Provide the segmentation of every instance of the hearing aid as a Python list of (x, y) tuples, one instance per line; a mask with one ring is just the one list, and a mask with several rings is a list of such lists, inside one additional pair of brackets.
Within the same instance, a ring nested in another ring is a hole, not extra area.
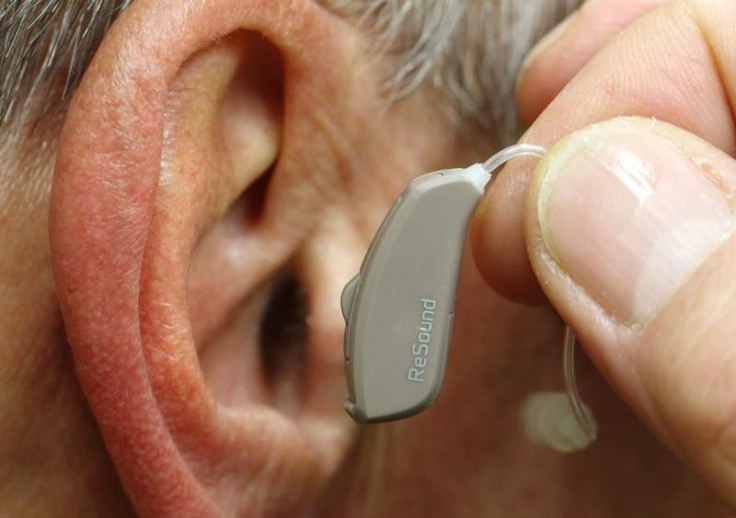
[(348, 283), (342, 294), (342, 309), (346, 320), (345, 357), (349, 395), (345, 410), (358, 422), (376, 422), (406, 417), (421, 411), (434, 401), (442, 384), (454, 314), (454, 304), (463, 245), (468, 222), (488, 180), (488, 173), (477, 163), (466, 169), (453, 169), (423, 175), (414, 180), (395, 203), (374, 238), (358, 275)]
[[(452, 331), (459, 274), (468, 223), (481, 197), (494, 178), (494, 172), (504, 163), (518, 156), (543, 156), (545, 148), (521, 143), (501, 151), (482, 164), (475, 164), (463, 169), (450, 169), (422, 175), (413, 180), (392, 207), (376, 233), (357, 275), (346, 284), (341, 297), (341, 307), (346, 322), (344, 353), (348, 395), (345, 405), (346, 412), (358, 423), (374, 423), (410, 417), (429, 407), (437, 397), (443, 382)], [(556, 411), (550, 413), (548, 399), (536, 398), (533, 405), (525, 405), (527, 433), (530, 437), (544, 442), (546, 436), (557, 437), (548, 441), (552, 447), (562, 444), (567, 451), (588, 445), (595, 437), (595, 423), (589, 410), (580, 402), (574, 380), (573, 359), (575, 337), (570, 331), (565, 336), (565, 376), (569, 406), (560, 405), (559, 398), (554, 400)], [(571, 415), (578, 423), (578, 427), (558, 424), (568, 422)], [(570, 433), (578, 434), (572, 440), (559, 440)]]

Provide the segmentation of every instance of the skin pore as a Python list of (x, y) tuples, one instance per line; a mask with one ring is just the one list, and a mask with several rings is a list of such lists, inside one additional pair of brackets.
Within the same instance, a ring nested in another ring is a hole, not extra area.
[[(0, 382), (0, 501), (3, 514), (58, 516), (181, 516), (195, 512), (151, 487), (173, 487), (177, 499), (217, 516), (589, 516), (719, 516), (720, 505), (699, 480), (659, 444), (586, 362), (579, 367), (580, 389), (599, 420), (600, 438), (588, 451), (565, 457), (533, 445), (520, 433), (517, 418), (522, 399), (535, 390), (560, 389), (560, 321), (549, 308), (517, 305), (494, 293), (480, 276), (469, 253), (463, 266), (452, 350), (442, 395), (430, 410), (408, 421), (358, 428), (343, 412), (341, 287), (356, 271), (378, 223), (409, 180), (420, 173), (472, 163), (488, 156), (494, 149), (471, 143), (438, 106), (437, 94), (427, 87), (387, 109), (380, 90), (385, 64), (370, 57), (355, 28), (305, 1), (283, 2), (292, 24), (287, 31), (269, 2), (249, 10), (230, 2), (192, 2), (191, 10), (180, 14), (173, 2), (137, 2), (107, 37), (62, 123), (48, 121), (26, 145), (7, 138), (0, 152), (3, 168), (0, 210), (0, 324), (4, 338)], [(262, 330), (274, 310), (276, 327), (293, 326), (292, 334), (275, 338)], [(281, 355), (270, 356), (265, 347), (283, 347)], [(175, 29), (162, 21), (177, 19)]]

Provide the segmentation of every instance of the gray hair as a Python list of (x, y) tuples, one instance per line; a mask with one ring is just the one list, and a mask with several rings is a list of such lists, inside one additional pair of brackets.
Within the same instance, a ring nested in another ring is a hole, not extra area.
[(4, 75), (0, 80), (0, 128), (8, 126), (14, 119), (27, 110), (35, 98), (45, 99), (41, 106), (41, 110), (50, 110), (67, 99), (78, 83), (102, 37), (118, 14), (130, 4), (132, 0), (0, 0), (0, 69)]
[(492, 136), (502, 145), (518, 137), (518, 121), (515, 109), (514, 94), (515, 80), (523, 59), (533, 44), (565, 16), (574, 10), (583, 0), (323, 0), (327, 6), (356, 20), (372, 36), (374, 48), (381, 54), (388, 54), (394, 58), (393, 73), (385, 82), (388, 99), (394, 101), (407, 96), (427, 81), (446, 99), (450, 114), (461, 126), (470, 130), (478, 130), (485, 137)]
[[(393, 72), (385, 81), (387, 99), (392, 102), (405, 97), (427, 82), (445, 97), (450, 111), (461, 124), (495, 136), (501, 142), (514, 138), (517, 130), (516, 116), (512, 108), (514, 79), (523, 57), (535, 40), (581, 2), (574, 0), (320, 0), (326, 7), (351, 19), (371, 38), (371, 44), (377, 55), (388, 55), (393, 61)], [(10, 125), (28, 111), (33, 99), (42, 99), (41, 116), (62, 107), (78, 83), (100, 40), (112, 22), (133, 0), (0, 0), (0, 70), (4, 71), (0, 84), (0, 129)]]

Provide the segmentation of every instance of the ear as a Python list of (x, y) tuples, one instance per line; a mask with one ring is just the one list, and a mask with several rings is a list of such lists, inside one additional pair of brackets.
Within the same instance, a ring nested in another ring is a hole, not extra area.
[[(342, 411), (342, 323), (338, 307), (339, 289), (356, 268), (367, 238), (329, 215), (343, 191), (354, 189), (345, 154), (357, 143), (375, 106), (365, 100), (378, 97), (351, 64), (355, 49), (347, 27), (310, 1), (249, 2), (241, 0), (135, 1), (105, 37), (69, 108), (62, 133), (53, 188), (50, 227), (58, 295), (78, 375), (124, 485), (141, 516), (289, 515), (298, 502), (317, 492), (342, 452), (352, 429)], [(327, 223), (353, 247), (326, 250), (312, 237)], [(310, 318), (300, 320), (299, 307), (307, 306)], [(288, 337), (277, 332), (284, 327), (297, 330)], [(280, 322), (296, 312), (295, 325)]]

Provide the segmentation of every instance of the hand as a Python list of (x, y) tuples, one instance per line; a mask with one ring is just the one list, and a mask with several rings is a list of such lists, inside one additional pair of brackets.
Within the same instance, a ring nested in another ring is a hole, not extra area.
[(529, 160), (509, 163), (479, 207), (470, 233), (478, 269), (496, 290), (519, 301), (538, 302), (542, 291), (578, 335), (583, 346), (612, 385), (666, 444), (700, 471), (727, 502), (736, 507), (736, 239), (733, 232), (736, 191), (736, 136), (733, 104), (736, 99), (736, 4), (731, 0), (628, 1), (590, 0), (553, 41), (545, 41), (522, 73), (517, 91), (523, 116), (535, 120), (521, 141), (548, 146), (549, 152), (532, 173)]

